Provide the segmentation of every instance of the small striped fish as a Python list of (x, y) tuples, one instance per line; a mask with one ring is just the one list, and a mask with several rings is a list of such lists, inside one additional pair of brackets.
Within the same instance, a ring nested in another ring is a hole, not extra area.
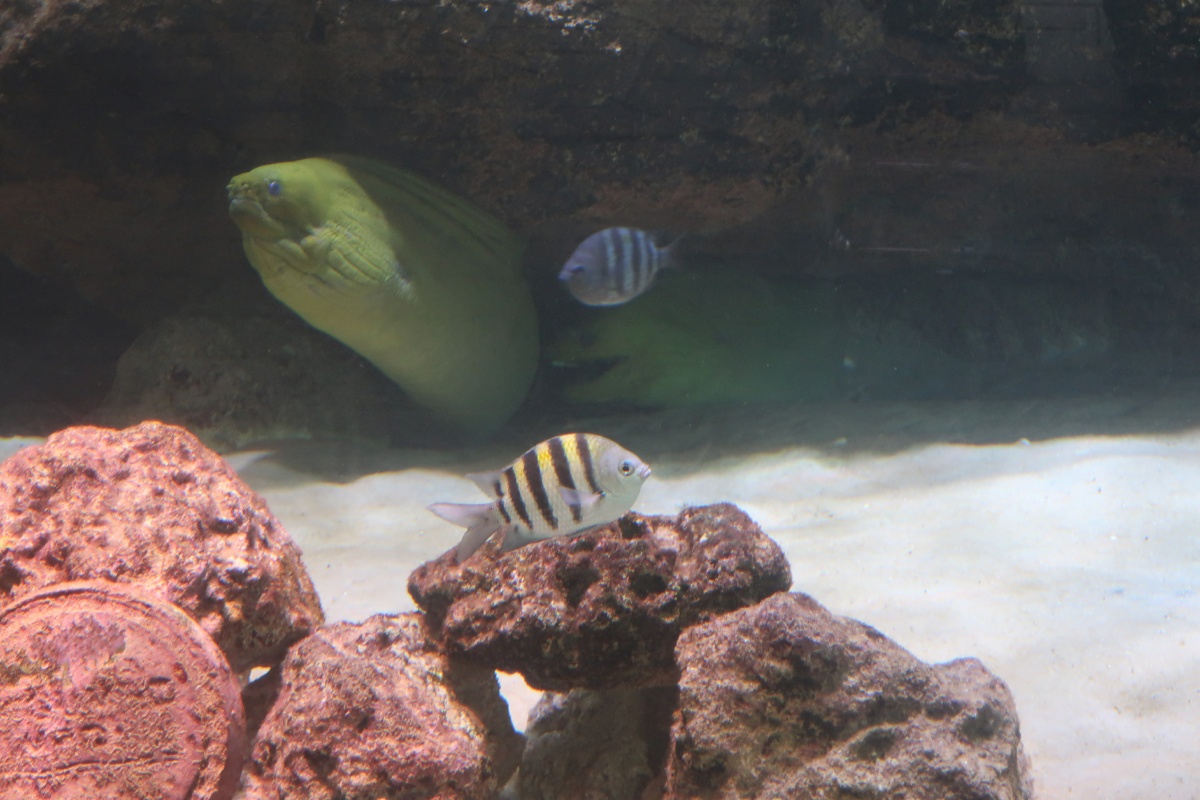
[(658, 247), (651, 233), (635, 228), (615, 227), (602, 230), (590, 236), (579, 245), (561, 270), (559, 278), (573, 295), (584, 304), (598, 306), (623, 304), (649, 289), (659, 269), (674, 267), (672, 252), (679, 239), (665, 247)]
[(497, 531), (503, 531), (502, 553), (538, 540), (577, 533), (616, 520), (631, 508), (651, 470), (640, 458), (607, 438), (593, 434), (572, 433), (557, 436), (536, 445), (509, 466), (497, 472), (467, 474), (467, 478), (493, 498), (493, 502), (479, 505), (440, 503), (429, 506), (429, 510), (447, 521), (468, 528), (456, 550), (461, 564)]

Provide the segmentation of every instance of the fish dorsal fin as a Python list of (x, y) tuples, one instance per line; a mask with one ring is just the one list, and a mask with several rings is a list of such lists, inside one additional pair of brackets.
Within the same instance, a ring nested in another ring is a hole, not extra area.
[(559, 490), (562, 497), (569, 507), (579, 509), (581, 513), (589, 510), (595, 506), (603, 496), (601, 493), (589, 492), (564, 487), (560, 487)]
[(487, 495), (493, 498), (499, 499), (502, 496), (497, 487), (503, 486), (502, 471), (469, 473), (464, 476), (470, 480)]

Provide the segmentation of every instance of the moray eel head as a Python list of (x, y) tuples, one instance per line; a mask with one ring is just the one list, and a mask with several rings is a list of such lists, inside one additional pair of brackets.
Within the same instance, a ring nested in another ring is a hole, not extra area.
[(244, 252), (269, 291), (308, 323), (354, 349), (404, 389), (413, 399), (466, 432), (485, 434), (496, 429), (517, 409), (531, 384), (538, 357), (536, 313), (521, 268), (521, 241), (504, 225), (468, 201), (409, 172), (361, 158), (334, 156), (265, 165), (234, 177), (228, 184), (229, 212), (242, 234)]
[(318, 178), (301, 163), (267, 165), (236, 176), (228, 183), (229, 213), (233, 220), (246, 236), (258, 239), (273, 240), (288, 239), (296, 241), (309, 234), (321, 223), (323, 207)]

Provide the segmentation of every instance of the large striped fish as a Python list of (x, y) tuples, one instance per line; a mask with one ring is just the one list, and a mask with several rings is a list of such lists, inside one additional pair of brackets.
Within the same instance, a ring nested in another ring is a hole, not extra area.
[(588, 237), (577, 247), (560, 272), (559, 278), (573, 295), (584, 304), (599, 306), (625, 303), (649, 289), (658, 270), (675, 266), (672, 256), (678, 240), (665, 247), (658, 247), (652, 234), (643, 230), (624, 227), (615, 227), (602, 230)]
[(572, 433), (554, 437), (533, 447), (509, 466), (496, 472), (474, 473), (465, 476), (495, 500), (481, 505), (437, 503), (428, 507), (435, 515), (467, 529), (456, 551), (461, 564), (499, 530), (503, 532), (502, 553), (529, 543), (554, 536), (574, 534), (616, 520), (631, 508), (651, 470), (641, 459), (611, 440), (595, 434)]

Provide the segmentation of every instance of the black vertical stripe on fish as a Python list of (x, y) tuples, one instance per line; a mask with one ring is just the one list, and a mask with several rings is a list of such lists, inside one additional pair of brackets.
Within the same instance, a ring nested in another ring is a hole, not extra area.
[(596, 481), (595, 466), (589, 446), (585, 434), (574, 433), (576, 447), (580, 460), (583, 464), (585, 477), (587, 483), (592, 492), (599, 494), (604, 494)]
[(621, 260), (619, 265), (621, 274), (621, 288), (622, 294), (627, 295), (632, 294), (634, 287), (634, 264), (633, 239), (630, 229), (620, 227), (619, 231), (621, 244)]
[[(575, 489), (574, 479), (571, 472), (569, 459), (561, 437), (556, 436), (548, 440), (547, 444), (557, 480), (560, 486), (570, 489)], [(574, 522), (582, 521), (582, 507), (573, 503), (570, 507)]]
[(497, 508), (505, 524), (511, 523), (511, 516), (506, 508), (505, 496), (501, 482), (498, 478), (494, 483), (493, 487), (497, 500)]
[(512, 502), (514, 511), (521, 520), (525, 523), (526, 527), (532, 529), (532, 523), (521, 495), (514, 468), (510, 467), (503, 471), (507, 489), (507, 496)]
[(550, 502), (539, 464), (536, 448), (528, 451), (522, 456), (520, 463), (525, 481), (529, 488), (541, 516), (552, 530), (556, 530), (558, 526), (558, 521)]
[(559, 483), (566, 488), (575, 489), (574, 479), (570, 471), (570, 462), (561, 437), (556, 436), (547, 441), (552, 465)]

